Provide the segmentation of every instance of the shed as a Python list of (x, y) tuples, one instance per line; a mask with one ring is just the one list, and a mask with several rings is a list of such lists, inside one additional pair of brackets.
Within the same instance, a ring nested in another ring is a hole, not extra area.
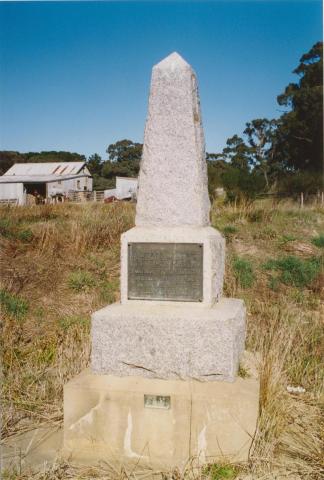
[(0, 177), (0, 201), (14, 201), (20, 205), (26, 204), (26, 199), (28, 194), (41, 197), (42, 199), (52, 198), (58, 195), (67, 197), (70, 192), (87, 191), (92, 191), (92, 177), (86, 165), (86, 162), (49, 162), (47, 163), (18, 163), (12, 166), (4, 175)]
[(104, 195), (105, 199), (112, 197), (114, 197), (119, 200), (124, 200), (136, 198), (137, 194), (138, 182), (138, 178), (130, 177), (122, 177), (116, 176), (116, 189), (111, 189), (105, 190)]

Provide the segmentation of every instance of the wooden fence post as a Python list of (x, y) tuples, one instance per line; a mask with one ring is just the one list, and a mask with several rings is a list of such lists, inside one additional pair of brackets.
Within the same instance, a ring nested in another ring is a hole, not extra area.
[(304, 197), (303, 192), (301, 192), (300, 197), (300, 208), (303, 208), (304, 206)]

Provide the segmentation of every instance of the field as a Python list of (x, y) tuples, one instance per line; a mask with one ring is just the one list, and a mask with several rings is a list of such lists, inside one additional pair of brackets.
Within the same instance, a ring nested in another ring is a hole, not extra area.
[[(214, 465), (196, 472), (189, 467), (181, 476), (175, 472), (164, 478), (257, 479), (320, 479), (323, 472), (321, 462), (321, 426), (320, 401), (322, 393), (323, 371), (321, 360), (323, 356), (324, 282), (324, 209), (316, 206), (301, 208), (288, 202), (274, 205), (264, 202), (237, 206), (214, 203), (212, 211), (212, 224), (226, 235), (227, 245), (225, 295), (244, 298), (248, 309), (248, 328), (247, 349), (256, 354), (261, 382), (260, 416), (249, 465)], [(0, 300), (3, 317), (2, 330), (2, 432), (5, 439), (42, 425), (53, 425), (62, 423), (62, 395), (64, 383), (88, 364), (90, 351), (89, 334), (90, 312), (119, 299), (119, 239), (122, 232), (132, 227), (134, 220), (134, 205), (127, 203), (116, 204), (54, 205), (27, 207), (2, 207), (0, 211), (1, 273)], [(36, 474), (8, 471), (4, 473), (4, 479), (135, 478), (124, 469), (114, 474), (96, 469), (85, 471), (61, 461), (45, 472)], [(291, 391), (290, 387), (302, 387), (302, 391)], [(242, 369), (241, 376), (250, 374)]]

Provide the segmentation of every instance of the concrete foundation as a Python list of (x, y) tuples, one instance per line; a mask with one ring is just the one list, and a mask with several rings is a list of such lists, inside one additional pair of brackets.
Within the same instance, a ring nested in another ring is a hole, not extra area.
[(201, 308), (180, 302), (169, 305), (155, 305), (151, 302), (121, 305), (114, 304), (94, 313), (92, 317), (92, 370), (96, 373), (123, 376), (134, 376), (139, 375), (144, 377), (170, 379), (194, 379), (202, 381), (224, 380), (234, 381), (238, 370), (240, 357), (244, 349), (245, 333), (245, 308), (243, 300), (223, 298), (211, 308)]
[[(64, 455), (70, 459), (89, 465), (104, 460), (121, 465), (135, 464), (139, 467), (157, 469), (184, 468), (189, 459), (195, 459), (200, 463), (223, 460), (245, 462), (248, 458), (248, 454), (256, 426), (258, 412), (259, 390), (259, 381), (253, 378), (243, 379), (238, 377), (234, 383), (160, 380), (135, 377), (117, 377), (105, 375), (95, 375), (86, 370), (66, 384), (64, 391)], [(157, 399), (156, 403), (144, 404), (144, 394)], [(168, 403), (164, 404), (160, 402), (161, 396), (168, 399)]]

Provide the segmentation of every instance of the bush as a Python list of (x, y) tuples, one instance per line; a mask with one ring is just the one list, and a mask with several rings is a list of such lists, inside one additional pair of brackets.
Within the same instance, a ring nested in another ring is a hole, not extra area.
[(274, 260), (270, 260), (262, 266), (266, 270), (278, 272), (278, 276), (269, 280), (272, 286), (276, 285), (279, 280), (285, 285), (298, 287), (305, 287), (311, 284), (312, 282), (320, 272), (321, 266), (321, 261), (317, 258), (307, 259), (303, 260), (294, 256), (289, 256)]
[(257, 194), (263, 192), (265, 189), (265, 181), (263, 175), (259, 172), (254, 170), (250, 172), (249, 170), (245, 170), (233, 167), (229, 167), (227, 171), (222, 174), (222, 182), (227, 194), (227, 198), (231, 201), (235, 200), (248, 199), (250, 200), (255, 198)]
[(255, 280), (255, 278), (252, 267), (251, 262), (245, 259), (240, 258), (236, 258), (235, 260), (234, 258), (233, 266), (236, 279), (239, 284), (242, 288), (251, 288)]

